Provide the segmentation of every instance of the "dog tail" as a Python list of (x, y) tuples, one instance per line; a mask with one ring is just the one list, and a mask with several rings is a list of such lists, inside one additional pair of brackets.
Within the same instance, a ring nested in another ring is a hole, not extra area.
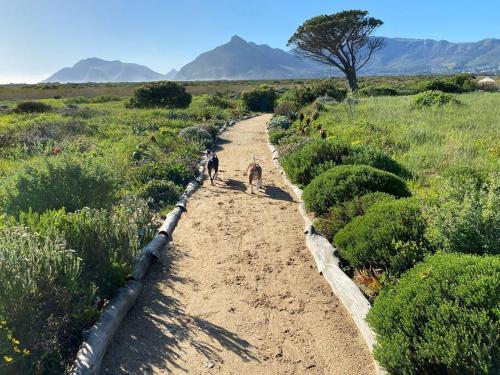
[(255, 168), (256, 164), (255, 154), (252, 154), (253, 161), (253, 165)]

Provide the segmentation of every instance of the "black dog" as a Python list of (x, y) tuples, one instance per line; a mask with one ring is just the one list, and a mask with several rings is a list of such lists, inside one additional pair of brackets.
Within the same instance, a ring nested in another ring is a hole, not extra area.
[[(218, 172), (219, 162), (219, 160), (216, 153), (212, 151), (207, 150), (207, 164), (208, 172), (211, 182), (212, 186), (213, 185), (213, 181), (216, 177)], [(214, 173), (212, 176), (212, 171), (214, 171)]]

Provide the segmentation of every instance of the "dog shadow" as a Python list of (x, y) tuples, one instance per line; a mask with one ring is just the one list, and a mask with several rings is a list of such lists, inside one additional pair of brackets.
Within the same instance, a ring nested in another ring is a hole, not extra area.
[(266, 186), (264, 192), (265, 195), (269, 198), (275, 200), (279, 200), (283, 201), (294, 202), (294, 200), (292, 196), (287, 192), (280, 188), (275, 186)]
[(247, 191), (247, 187), (244, 182), (229, 178), (224, 180), (220, 179), (220, 180), (223, 184), (224, 185), (219, 185), (219, 187), (230, 190), (240, 191), (241, 192), (245, 192)]

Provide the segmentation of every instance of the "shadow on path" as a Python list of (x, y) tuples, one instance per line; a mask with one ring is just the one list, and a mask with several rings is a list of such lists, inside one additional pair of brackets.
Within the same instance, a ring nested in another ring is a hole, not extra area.
[[(126, 329), (119, 339), (127, 342), (126, 353), (127, 361), (123, 361), (116, 367), (107, 369), (106, 374), (150, 374), (154, 372), (154, 367), (167, 371), (175, 369), (187, 372), (182, 359), (186, 346), (191, 346), (201, 355), (205, 357), (207, 362), (218, 363), (224, 363), (220, 353), (222, 349), (233, 352), (245, 361), (259, 361), (252, 353), (253, 348), (251, 344), (234, 333), (199, 316), (188, 314), (179, 300), (170, 296), (165, 293), (165, 287), (173, 291), (175, 284), (191, 284), (193, 289), (197, 291), (197, 283), (190, 279), (177, 276), (176, 261), (185, 256), (189, 255), (170, 245), (161, 260), (153, 266), (144, 298), (147, 302), (135, 307), (134, 319), (129, 319), (128, 324), (132, 329)], [(207, 341), (200, 340), (200, 332), (207, 336)]]

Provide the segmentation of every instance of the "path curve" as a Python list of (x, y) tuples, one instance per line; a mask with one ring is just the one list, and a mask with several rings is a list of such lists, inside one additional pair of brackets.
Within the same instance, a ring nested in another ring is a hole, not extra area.
[[(174, 238), (165, 254), (151, 270), (145, 284), (143, 296), (125, 320), (109, 349), (103, 367), (105, 374), (357, 374), (375, 374), (375, 367), (369, 351), (350, 317), (321, 275), (316, 272), (313, 258), (304, 244), (303, 222), (292, 194), (273, 165), (266, 141), (265, 125), (270, 116), (264, 115), (239, 123), (222, 134), (218, 155), (221, 163), (220, 179), (213, 187), (205, 179), (204, 186), (192, 196), (174, 234)], [(252, 195), (247, 192), (243, 174), (253, 153), (263, 168), (264, 190)]]

